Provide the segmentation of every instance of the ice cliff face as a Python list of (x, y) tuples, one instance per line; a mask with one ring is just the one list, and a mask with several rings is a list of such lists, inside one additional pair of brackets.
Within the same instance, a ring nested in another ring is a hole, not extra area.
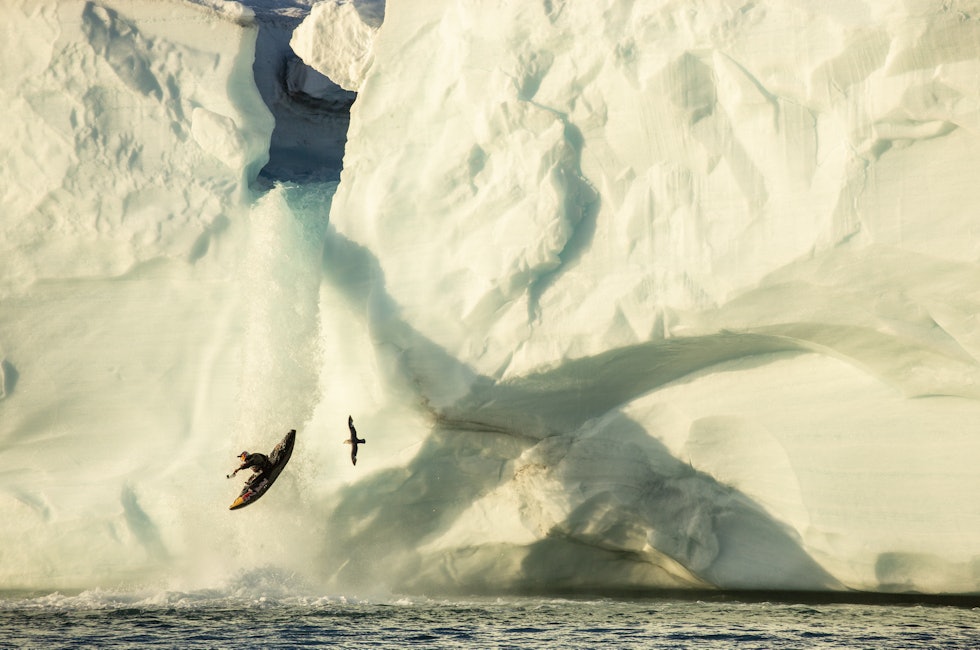
[(221, 229), (228, 203), (241, 203), (243, 190), (266, 161), (271, 118), (256, 97), (249, 57), (227, 56), (229, 49), (248, 48), (255, 35), (234, 22), (248, 20), (240, 11), (223, 16), (203, 6), (129, 1), (114, 3), (14, 3), (4, 9), (7, 34), (0, 80), (5, 106), (3, 162), (4, 239), (0, 244), (3, 261), (0, 294), (40, 279), (119, 274), (156, 255), (201, 256), (207, 250), (209, 234)]
[[(962, 3), (831, 2), (809, 9), (776, 2), (539, 3), (253, 2), (254, 12), (235, 5), (126, 2), (15, 4), (0, 68), (0, 86), (7, 106), (0, 248), (0, 447), (5, 463), (0, 473), (0, 585), (43, 587), (155, 579), (206, 585), (251, 567), (273, 564), (352, 590), (625, 589), (676, 587), (980, 591), (980, 439), (976, 434), (980, 411), (980, 236), (971, 192), (980, 150), (980, 10)], [(242, 448), (261, 451), (292, 426), (300, 430), (292, 464), (265, 501), (237, 514), (224, 511), (236, 491), (221, 478)], [(325, 181), (344, 138), (315, 128), (335, 124), (344, 95), (287, 54), (286, 39), (305, 62), (356, 95), (339, 187)], [(341, 444), (349, 412), (367, 441), (353, 469)]]
[[(328, 241), (327, 266), (359, 264), (358, 314), (437, 419), (424, 453), (469, 461), (431, 477), (422, 461), (410, 475), (423, 495), (450, 477), (466, 487), (453, 512), (405, 543), (405, 553), (420, 560), (410, 581), (569, 586), (709, 583), (726, 587), (977, 590), (980, 528), (977, 488), (980, 340), (977, 326), (980, 229), (971, 189), (980, 149), (977, 130), (980, 23), (969, 7), (936, 3), (829, 3), (817, 7), (709, 2), (581, 3), (390, 3), (354, 110), (344, 171), (330, 217), (338, 236)], [(342, 529), (353, 529), (365, 510), (379, 513), (356, 543), (395, 533), (400, 518), (383, 503), (357, 503)], [(425, 69), (424, 83), (403, 83)]]
[(0, 392), (0, 519), (0, 586), (68, 587), (131, 581), (188, 558), (206, 563), (207, 547), (189, 554), (182, 541), (204, 527), (209, 516), (179, 514), (208, 483), (207, 474), (193, 468), (213, 453), (238, 453), (224, 447), (244, 444), (221, 433), (236, 416), (250, 288), (263, 271), (247, 259), (246, 221), (256, 199), (248, 187), (266, 161), (273, 121), (257, 91), (251, 67), (257, 30), (250, 12), (235, 4), (225, 7), (123, 0), (118, 2), (25, 2), (4, 4), (0, 88), (4, 104), (0, 236), (0, 352), (4, 390)]

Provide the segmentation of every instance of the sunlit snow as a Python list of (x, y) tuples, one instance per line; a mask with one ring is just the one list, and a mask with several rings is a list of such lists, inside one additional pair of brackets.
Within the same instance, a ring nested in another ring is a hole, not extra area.
[[(974, 197), (980, 156), (980, 12), (967, 2), (862, 0), (813, 4), (708, 0), (636, 2), (341, 1), (26, 0), (6, 5), (0, 51), (0, 170), (0, 587), (61, 588), (149, 584), (202, 589), (254, 568), (275, 567), (343, 593), (686, 588), (975, 592), (980, 590), (980, 228)], [(224, 478), (242, 449), (268, 452), (290, 427), (299, 431), (291, 462), (270, 494), (244, 511), (227, 511), (241, 484)], [(366, 442), (352, 467), (344, 441), (349, 414)]]

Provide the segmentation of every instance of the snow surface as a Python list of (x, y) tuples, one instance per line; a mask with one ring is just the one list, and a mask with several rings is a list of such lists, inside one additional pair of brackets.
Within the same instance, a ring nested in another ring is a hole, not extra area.
[[(23, 1), (7, 5), (0, 49), (0, 98), (4, 103), (0, 243), (0, 585), (59, 589), (145, 583), (207, 588), (255, 567), (276, 566), (345, 593), (694, 587), (980, 592), (980, 288), (980, 227), (973, 201), (980, 146), (980, 7), (957, 1), (795, 3), (694, 0), (649, 2), (279, 2)], [(241, 449), (268, 451), (288, 428), (299, 429), (295, 454), (272, 494), (242, 512), (226, 511), (239, 486), (223, 479)], [(344, 445), (348, 413), (366, 442), (353, 468)]]
[(314, 5), (309, 17), (293, 32), (290, 45), (303, 61), (346, 90), (357, 91), (373, 61), (373, 42), (384, 18), (384, 2), (377, 0), (360, 0), (356, 2), (319, 2)]

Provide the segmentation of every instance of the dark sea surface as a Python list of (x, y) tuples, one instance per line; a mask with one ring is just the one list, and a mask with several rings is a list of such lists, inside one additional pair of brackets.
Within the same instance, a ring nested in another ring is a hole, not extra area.
[(0, 594), (0, 648), (289, 648), (327, 646), (342, 648), (450, 648), (462, 646), (485, 648), (854, 648), (980, 648), (980, 609), (974, 606), (914, 603), (882, 604), (772, 602), (767, 600), (707, 599), (575, 599), (523, 597), (455, 599), (397, 598), (375, 601), (332, 596), (256, 596), (203, 591), (197, 592), (124, 593), (97, 590), (72, 594)]

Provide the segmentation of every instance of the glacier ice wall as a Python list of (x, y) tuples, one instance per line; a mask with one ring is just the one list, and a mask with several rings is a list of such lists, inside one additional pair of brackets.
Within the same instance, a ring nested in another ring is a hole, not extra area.
[[(275, 199), (257, 203), (248, 185), (267, 160), (272, 118), (257, 92), (251, 69), (256, 30), (251, 14), (235, 4), (220, 10), (199, 4), (120, 1), (5, 3), (0, 90), (5, 105), (0, 263), (0, 342), (5, 390), (0, 405), (0, 510), (4, 522), (0, 554), (0, 586), (66, 587), (139, 580), (185, 561), (208, 566), (224, 554), (216, 544), (199, 544), (203, 528), (232, 540), (238, 535), (210, 522), (211, 512), (185, 508), (196, 500), (224, 500), (223, 486), (211, 481), (258, 427), (280, 426), (282, 414), (265, 408), (274, 398), (261, 383), (281, 381), (260, 361), (275, 351), (261, 337), (263, 307), (250, 297), (275, 283), (275, 272), (289, 269), (280, 261), (261, 268), (247, 258), (250, 242), (277, 243), (270, 220), (261, 220), (249, 235), (248, 218)], [(251, 422), (250, 404), (261, 406), (264, 415)], [(292, 274), (288, 283), (295, 296), (302, 285)], [(239, 439), (229, 437), (230, 426), (242, 427)]]
[[(810, 8), (775, 2), (387, 2), (322, 3), (296, 28), (311, 2), (250, 3), (52, 0), (9, 4), (0, 60), (0, 90), (6, 107), (0, 210), (0, 587), (45, 588), (143, 584), (210, 587), (269, 564), (345, 592), (693, 588), (980, 592), (978, 323), (980, 242), (971, 183), (980, 149), (980, 13), (961, 2), (831, 2)], [(252, 508), (227, 512), (237, 487), (223, 478), (241, 449), (262, 450), (295, 426), (297, 451), (274, 491)], [(356, 90), (340, 183), (327, 182), (344, 138), (319, 130), (347, 120), (317, 104), (337, 91), (290, 58), (283, 44), (293, 28), (297, 55)], [(367, 442), (353, 468), (342, 444), (349, 413)]]
[[(978, 269), (980, 234), (971, 185), (980, 150), (977, 127), (980, 15), (964, 3), (825, 3), (818, 7), (704, 1), (641, 3), (390, 3), (352, 113), (350, 144), (330, 220), (337, 233), (325, 264), (359, 265), (362, 284), (350, 299), (377, 340), (375, 348), (432, 414), (434, 429), (411, 467), (357, 483), (334, 516), (355, 547), (400, 535), (406, 583), (536, 587), (680, 585), (974, 591), (980, 587), (978, 481)], [(372, 574), (371, 560), (354, 561), (351, 575)], [(371, 500), (357, 498), (372, 480)]]
[[(118, 274), (156, 255), (199, 256), (207, 250), (210, 233), (221, 228), (227, 196), (239, 202), (247, 180), (260, 169), (268, 152), (267, 130), (273, 128), (267, 109), (255, 100), (250, 58), (223, 56), (226, 47), (246, 47), (234, 14), (217, 20), (215, 11), (201, 6), (132, 1), (116, 3), (16, 3), (5, 9), (8, 30), (0, 78), (8, 120), (4, 120), (4, 232), (0, 294), (38, 279)], [(212, 41), (217, 37), (230, 39), (228, 46)], [(139, 28), (128, 16), (140, 16)]]

